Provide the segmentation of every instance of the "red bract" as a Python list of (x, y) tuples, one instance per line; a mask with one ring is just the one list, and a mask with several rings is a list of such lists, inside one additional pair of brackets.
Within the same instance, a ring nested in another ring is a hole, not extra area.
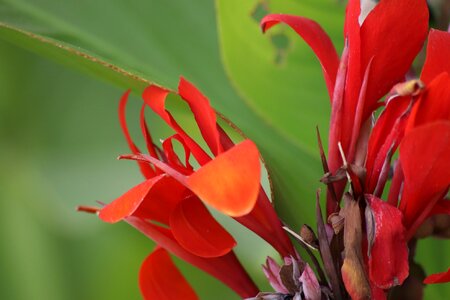
[[(242, 297), (255, 296), (257, 289), (231, 250), (236, 244), (235, 240), (211, 215), (205, 205), (206, 204), (229, 216), (233, 217), (270, 243), (284, 256), (296, 254), (276, 214), (260, 184), (260, 176), (261, 170), (258, 150), (253, 142), (246, 140), (236, 146), (216, 121), (216, 115), (209, 102), (192, 84), (181, 78), (179, 86), (179, 95), (186, 101), (194, 115), (202, 136), (214, 157), (210, 156), (193, 138), (189, 136), (165, 107), (166, 98), (171, 91), (155, 86), (147, 87), (143, 94), (144, 104), (141, 111), (141, 127), (149, 155), (142, 153), (131, 139), (125, 120), (125, 109), (128, 93), (123, 96), (120, 104), (119, 117), (123, 131), (133, 153), (119, 158), (136, 160), (146, 180), (134, 187), (101, 210), (99, 215), (102, 220), (109, 222), (126, 221), (152, 239), (161, 247), (216, 277), (232, 288)], [(153, 142), (144, 117), (144, 109), (147, 105), (177, 132), (162, 142), (162, 149), (158, 148)], [(182, 160), (174, 150), (174, 141), (181, 144), (184, 150), (184, 156)], [(201, 166), (195, 171), (190, 162), (191, 154)], [(141, 282), (146, 281), (141, 275)], [(164, 289), (168, 285), (158, 287)]]

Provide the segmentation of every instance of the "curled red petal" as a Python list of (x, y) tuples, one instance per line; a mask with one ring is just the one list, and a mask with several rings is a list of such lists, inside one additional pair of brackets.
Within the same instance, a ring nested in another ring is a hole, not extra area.
[(144, 90), (142, 97), (146, 104), (150, 106), (153, 111), (157, 114), (171, 127), (179, 134), (191, 151), (194, 156), (198, 162), (202, 165), (206, 163), (211, 159), (205, 151), (186, 133), (176, 121), (173, 117), (165, 108), (165, 102), (168, 95), (170, 91), (157, 86), (151, 85)]
[[(164, 140), (162, 144), (165, 155), (169, 164), (180, 172), (186, 175), (193, 173), (193, 168), (190, 163), (189, 160), (191, 152), (182, 138), (177, 134), (175, 134)], [(173, 140), (178, 141), (182, 146), (184, 150), (185, 156), (185, 165), (182, 164), (178, 156), (173, 147)]]
[(368, 228), (367, 232), (372, 232), (373, 234), (369, 242), (368, 259), (370, 279), (378, 288), (387, 289), (397, 285), (401, 285), (408, 276), (409, 272), (408, 253), (408, 249), (405, 237), (405, 229), (402, 223), (402, 212), (396, 208), (372, 195), (366, 195), (367, 204), (366, 213), (366, 226), (373, 228)]
[(142, 133), (146, 143), (147, 149), (150, 155), (155, 156), (153, 157), (158, 157), (157, 154), (154, 144), (145, 119), (145, 110), (146, 104), (143, 104), (141, 108), (140, 117), (140, 124)]
[(428, 36), (428, 41), (426, 53), (426, 59), (422, 71), (420, 78), (426, 83), (432, 82), (432, 79), (442, 72), (450, 73), (450, 32), (439, 31), (435, 29), (431, 29)]
[[(119, 110), (118, 110), (120, 126), (121, 126), (122, 130), (130, 149), (134, 154), (141, 153), (139, 149), (134, 143), (129, 133), (126, 121), (126, 105), (128, 101), (129, 93), (130, 95), (131, 90), (128, 90), (122, 97), (119, 103)], [(150, 165), (140, 162), (138, 162), (141, 172), (146, 179), (150, 178), (156, 175), (155, 171), (151, 167)]]
[(425, 278), (424, 283), (427, 284), (445, 283), (450, 282), (450, 268), (445, 272), (444, 272), (433, 274)]
[(281, 22), (286, 24), (296, 31), (296, 33), (302, 37), (315, 53), (321, 64), (329, 94), (331, 99), (333, 94), (335, 81), (339, 63), (339, 57), (330, 38), (329, 37), (319, 24), (312, 20), (302, 17), (283, 14), (271, 14), (264, 17), (261, 22), (261, 25), (263, 32), (267, 31), (273, 26)]
[(127, 217), (132, 215), (138, 208), (144, 200), (149, 193), (153, 186), (162, 179), (166, 175), (161, 175), (147, 180), (130, 189), (124, 194), (109, 204), (104, 207), (99, 213), (99, 218), (106, 222), (114, 223), (119, 221)]
[(223, 213), (233, 217), (238, 217), (248, 214), (253, 208), (256, 202), (260, 187), (261, 168), (259, 158), (259, 153), (255, 144), (251, 140), (246, 140), (220, 155), (187, 178), (186, 186), (194, 192), (200, 199)]
[(371, 112), (377, 101), (389, 91), (394, 84), (402, 80), (409, 69), (414, 59), (421, 49), (427, 35), (428, 29), (428, 9), (426, 0), (391, 0), (389, 1), (380, 1), (378, 5), (371, 11), (361, 26), (361, 64), (363, 68), (368, 65), (369, 61), (373, 58), (370, 79), (368, 83), (366, 101), (365, 115), (368, 116)]
[(216, 113), (212, 108), (207, 98), (191, 83), (182, 77), (181, 76), (179, 83), (178, 90), (180, 95), (188, 104), (193, 113), (201, 133), (205, 141), (215, 156), (222, 152), (222, 146), (220, 142), (219, 132), (217, 127), (216, 118)]
[(190, 197), (180, 202), (176, 208), (172, 213), (170, 219), (170, 227), (175, 238), (185, 249), (196, 255), (203, 257), (215, 257), (222, 256), (231, 251), (236, 244), (234, 239), (214, 218), (209, 212), (203, 203), (197, 197)]
[(181, 299), (192, 300), (197, 300), (199, 299), (195, 292), (180, 272), (172, 261), (167, 251), (161, 248), (157, 248), (145, 259), (141, 266), (139, 274), (139, 285), (143, 298), (147, 300), (153, 300), (157, 299), (164, 300), (177, 300)]
[(407, 236), (408, 238), (412, 236), (417, 228), (429, 214), (436, 203), (440, 200), (450, 184), (450, 140), (450, 121), (439, 121), (415, 128), (408, 133), (404, 138), (400, 146), (400, 158), (405, 179), (402, 196), (399, 207), (402, 211), (404, 215), (404, 223), (408, 231)]

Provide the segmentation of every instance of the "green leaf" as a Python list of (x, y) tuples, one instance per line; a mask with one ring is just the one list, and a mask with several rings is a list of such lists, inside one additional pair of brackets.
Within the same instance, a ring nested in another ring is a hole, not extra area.
[(266, 35), (262, 34), (259, 22), (262, 14), (275, 13), (285, 13), (309, 17), (320, 23), (329, 33), (334, 41), (339, 41), (338, 50), (342, 43), (341, 33), (343, 21), (343, 6), (334, 1), (329, 0), (309, 1), (295, 1), (291, 0), (275, 1), (259, 1), (217, 0), (218, 22), (223, 60), (230, 79), (242, 97), (250, 106), (253, 110), (288, 139), (305, 151), (316, 157), (317, 153), (316, 138), (314, 129), (317, 124), (325, 136), (329, 121), (329, 101), (320, 66), (314, 54), (302, 39), (291, 29), (286, 26), (280, 25), (269, 31)]

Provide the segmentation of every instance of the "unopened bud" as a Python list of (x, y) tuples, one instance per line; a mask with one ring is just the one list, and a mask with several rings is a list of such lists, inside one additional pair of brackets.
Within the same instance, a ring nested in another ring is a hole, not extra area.
[(303, 224), (300, 230), (300, 231), (299, 235), (302, 237), (305, 242), (317, 249), (318, 247), (318, 240), (312, 228), (305, 224)]
[(332, 227), (336, 235), (340, 233), (344, 226), (344, 217), (338, 213), (332, 213), (328, 218), (328, 222)]

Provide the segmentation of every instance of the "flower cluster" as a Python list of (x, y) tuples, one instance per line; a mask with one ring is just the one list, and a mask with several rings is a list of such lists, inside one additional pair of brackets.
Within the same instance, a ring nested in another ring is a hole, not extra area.
[[(428, 10), (425, 0), (383, 0), (362, 20), (359, 0), (350, 0), (347, 7), (344, 33), (345, 45), (340, 59), (330, 39), (316, 22), (299, 16), (276, 14), (266, 16), (260, 23), (264, 32), (279, 23), (284, 23), (296, 31), (314, 51), (321, 64), (331, 103), (331, 111), (328, 156), (324, 152), (319, 135), (320, 152), (325, 173), (321, 181), (327, 186), (326, 223), (323, 218), (318, 194), (317, 201), (317, 231), (305, 225), (298, 234), (282, 224), (260, 183), (260, 158), (256, 145), (248, 139), (236, 145), (216, 121), (216, 114), (205, 97), (190, 83), (181, 77), (177, 93), (191, 109), (207, 149), (202, 148), (179, 124), (165, 106), (166, 98), (171, 91), (154, 85), (144, 89), (140, 123), (148, 154), (141, 152), (131, 139), (125, 120), (125, 109), (129, 92), (122, 97), (119, 109), (119, 119), (132, 154), (120, 156), (137, 162), (145, 180), (109, 204), (98, 210), (99, 217), (107, 222), (125, 221), (156, 242), (157, 248), (145, 259), (140, 272), (140, 288), (145, 299), (198, 299), (197, 295), (173, 264), (168, 253), (175, 255), (221, 280), (243, 298), (272, 300), (285, 299), (386, 299), (388, 292), (406, 293), (400, 289), (416, 278), (409, 274), (417, 239), (433, 235), (450, 238), (450, 201), (446, 199), (450, 182), (450, 33), (436, 30), (428, 30)], [(275, 292), (260, 292), (233, 252), (236, 241), (211, 215), (207, 206), (233, 218), (268, 242), (283, 257), (283, 265), (279, 265), (269, 257), (263, 270)], [(144, 112), (147, 105), (176, 133), (162, 141), (161, 148), (154, 144), (145, 120)], [(416, 77), (412, 71), (412, 62), (422, 48), (427, 37), (426, 58), (421, 74)], [(429, 276), (423, 280), (428, 283), (450, 282), (450, 270)], [(305, 249), (312, 262), (312, 267), (299, 256), (287, 232)], [(184, 151), (182, 156), (174, 150), (174, 143), (179, 143)], [(191, 163), (192, 158), (200, 165), (196, 170)], [(317, 259), (315, 253), (320, 255), (322, 265)]]
[[(264, 31), (279, 23), (285, 23), (294, 29), (310, 46), (321, 63), (331, 102), (331, 113), (328, 160), (322, 155), (325, 176), (321, 179), (327, 186), (327, 217), (335, 230), (330, 240), (344, 246), (332, 258), (334, 265), (327, 269), (331, 281), (333, 277), (342, 278), (343, 284), (331, 282), (334, 296), (349, 294), (352, 299), (385, 299), (386, 291), (403, 283), (409, 274), (408, 242), (414, 241), (421, 225), (435, 215), (446, 214), (434, 228), (429, 228), (426, 235), (437, 234), (448, 237), (450, 200), (445, 199), (450, 182), (450, 60), (450, 33), (434, 30), (428, 31), (428, 13), (426, 1), (399, 0), (381, 1), (362, 21), (359, 1), (350, 0), (347, 7), (344, 32), (345, 46), (340, 60), (329, 38), (316, 22), (301, 17), (286, 15), (268, 15), (261, 22)], [(428, 33), (426, 60), (419, 78), (412, 78), (411, 69), (412, 62), (423, 46)], [(450, 271), (426, 277), (425, 284), (449, 281)], [(399, 147), (398, 157), (392, 168), (392, 158)], [(384, 107), (378, 118), (373, 117), (379, 107)], [(386, 182), (392, 176), (390, 189), (385, 191)], [(387, 194), (387, 202), (380, 199)], [(386, 101), (381, 100), (387, 94)]]

